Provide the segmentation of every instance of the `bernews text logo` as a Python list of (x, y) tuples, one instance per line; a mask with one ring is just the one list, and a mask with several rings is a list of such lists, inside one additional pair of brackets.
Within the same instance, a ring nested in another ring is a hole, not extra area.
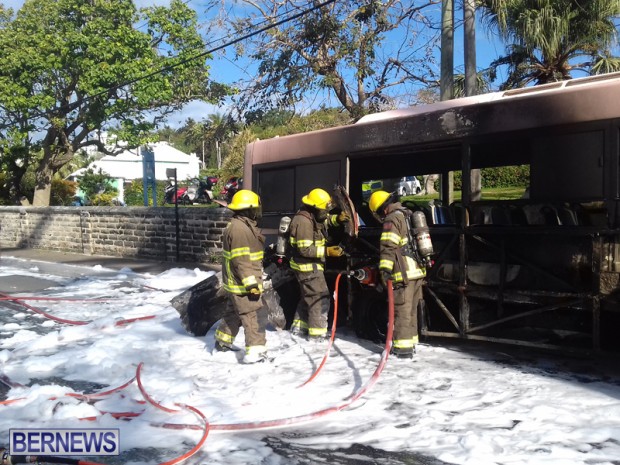
[(120, 454), (120, 438), (119, 429), (9, 429), (10, 455), (63, 455), (74, 456), (78, 455), (107, 456)]

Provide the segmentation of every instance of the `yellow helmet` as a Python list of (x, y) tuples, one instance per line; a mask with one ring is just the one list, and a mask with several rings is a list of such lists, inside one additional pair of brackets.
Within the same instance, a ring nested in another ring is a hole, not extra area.
[(233, 195), (232, 200), (227, 206), (230, 209), (234, 211), (243, 210), (251, 208), (258, 208), (260, 205), (260, 201), (259, 196), (255, 193), (249, 190), (242, 190), (244, 189), (238, 191)]
[(315, 188), (307, 195), (302, 198), (302, 202), (306, 205), (317, 208), (318, 209), (327, 210), (331, 209), (331, 196), (324, 190), (320, 188)]
[(387, 201), (391, 194), (387, 192), (382, 190), (377, 191), (373, 192), (369, 200), (369, 207), (372, 212), (376, 213), (379, 208)]

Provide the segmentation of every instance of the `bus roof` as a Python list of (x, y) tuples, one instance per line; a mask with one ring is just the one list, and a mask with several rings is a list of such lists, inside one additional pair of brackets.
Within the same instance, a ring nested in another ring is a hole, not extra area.
[(447, 142), (461, 138), (487, 134), (497, 134), (620, 117), (620, 73), (610, 73), (520, 89), (491, 93), (367, 115), (354, 124), (264, 140), (258, 140), (248, 145), (246, 152), (245, 176), (249, 179), (253, 165), (326, 155), (358, 153), (423, 143)]

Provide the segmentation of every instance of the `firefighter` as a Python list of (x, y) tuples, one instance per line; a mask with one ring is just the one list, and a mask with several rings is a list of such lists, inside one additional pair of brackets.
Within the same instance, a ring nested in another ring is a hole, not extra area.
[(300, 286), (301, 298), (297, 308), (291, 328), (293, 334), (302, 335), (315, 340), (324, 340), (327, 336), (327, 326), (330, 303), (330, 295), (324, 275), (325, 257), (341, 257), (345, 251), (339, 246), (326, 246), (328, 227), (336, 227), (350, 220), (346, 212), (330, 215), (329, 212), (332, 208), (331, 196), (324, 189), (316, 188), (302, 198), (302, 206), (291, 220), (289, 241), (292, 249), (290, 264)]
[(245, 335), (245, 353), (242, 363), (254, 363), (266, 360), (266, 351), (265, 322), (258, 318), (258, 311), (262, 308), (261, 295), (263, 291), (262, 275), (263, 271), (262, 265), (265, 237), (260, 234), (256, 224), (262, 214), (259, 196), (250, 190), (240, 190), (234, 194), (228, 206), (234, 213), (223, 234), (223, 257), (222, 276), (223, 288), (227, 291), (228, 301), (224, 314), (215, 334), (215, 348), (219, 351), (232, 350), (234, 340), (242, 324)]
[(394, 305), (394, 327), (391, 353), (400, 358), (412, 358), (415, 352), (415, 347), (419, 339), (418, 333), (417, 310), (418, 304), (422, 296), (422, 287), (423, 279), (426, 275), (426, 267), (418, 262), (415, 251), (408, 212), (397, 200), (396, 196), (385, 191), (380, 190), (373, 193), (369, 200), (369, 209), (378, 216), (383, 225), (380, 241), (379, 271), (382, 285), (385, 289), (388, 280), (392, 280)]

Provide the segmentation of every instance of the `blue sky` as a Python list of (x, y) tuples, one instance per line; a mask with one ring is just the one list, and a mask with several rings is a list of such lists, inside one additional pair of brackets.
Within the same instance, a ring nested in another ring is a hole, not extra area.
[[(252, 64), (242, 61), (233, 61), (234, 51), (230, 48), (215, 54), (210, 62), (212, 78), (216, 81), (232, 84), (240, 80), (248, 78), (248, 70), (252, 70)], [(503, 45), (479, 23), (476, 34), (477, 69), (484, 69), (503, 52)], [(183, 110), (172, 115), (168, 120), (168, 124), (173, 127), (178, 127), (187, 119), (201, 120), (210, 114), (226, 112), (226, 108), (199, 102), (189, 103)], [(455, 70), (462, 72), (463, 54), (463, 31), (460, 27), (455, 34)], [(203, 17), (211, 16), (210, 12), (206, 12), (208, 0), (190, 0), (186, 3)], [(314, 98), (308, 106), (323, 104), (327, 106), (340, 106), (333, 95), (321, 95)], [(239, 14), (242, 10), (240, 3), (228, 0), (222, 0), (221, 5), (227, 8), (229, 14)], [(138, 7), (165, 5), (169, 4), (169, 0), (134, 0)], [(6, 0), (1, 2), (7, 7), (18, 9), (23, 5), (24, 0)], [(462, 14), (458, 7), (455, 13), (455, 23), (460, 23), (462, 19)], [(218, 41), (209, 45), (210, 47), (218, 46), (223, 43)], [(436, 5), (437, 12), (441, 11), (440, 6)], [(497, 82), (501, 82), (502, 76), (500, 75)], [(461, 3), (457, 1), (457, 5)]]

